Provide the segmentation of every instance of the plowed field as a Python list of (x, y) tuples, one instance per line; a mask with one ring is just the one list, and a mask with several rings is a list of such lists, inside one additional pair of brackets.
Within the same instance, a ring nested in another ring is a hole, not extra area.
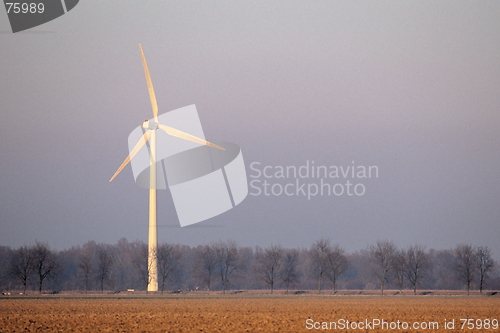
[[(500, 317), (500, 298), (489, 297), (337, 297), (290, 296), (286, 297), (237, 297), (123, 298), (30, 298), (22, 299), (0, 298), (0, 332), (7, 332), (228, 332), (307, 332), (314, 331), (357, 332), (499, 332), (498, 321)], [(473, 319), (474, 328), (470, 330), (471, 320), (462, 327), (462, 319)]]

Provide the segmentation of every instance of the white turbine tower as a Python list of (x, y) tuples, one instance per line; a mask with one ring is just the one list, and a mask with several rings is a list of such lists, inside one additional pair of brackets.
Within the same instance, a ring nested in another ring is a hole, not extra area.
[(157, 198), (156, 194), (157, 174), (156, 166), (157, 142), (157, 136), (156, 132), (159, 128), (169, 135), (194, 142), (223, 150), (224, 148), (187, 133), (159, 123), (157, 102), (146, 60), (141, 45), (139, 45), (147, 84), (154, 118), (153, 120), (145, 120), (141, 127), (146, 131), (142, 137), (130, 152), (130, 153), (108, 182), (110, 182), (116, 177), (149, 140), (150, 167), (149, 198), (149, 222), (148, 245), (148, 282), (147, 291), (158, 291), (157, 258)]

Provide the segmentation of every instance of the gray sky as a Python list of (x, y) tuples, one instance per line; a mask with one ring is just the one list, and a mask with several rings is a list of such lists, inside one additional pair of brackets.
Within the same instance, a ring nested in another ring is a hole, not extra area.
[[(369, 1), (232, 1), (134, 2), (85, 0), (63, 17), (22, 33), (11, 34), (6, 12), (0, 9), (0, 107), (2, 118), (0, 125), (0, 244), (14, 247), (40, 240), (59, 250), (90, 241), (113, 243), (123, 237), (147, 241), (147, 191), (136, 186), (129, 166), (111, 183), (107, 182), (128, 153), (127, 140), (129, 132), (152, 114), (138, 47), (141, 42), (146, 55), (161, 113), (195, 103), (208, 141), (231, 141), (241, 146), (249, 177), (256, 174), (249, 167), (253, 161), (265, 166), (301, 166), (313, 161), (317, 166), (378, 166), (379, 178), (350, 180), (365, 185), (364, 196), (282, 196), (249, 195), (243, 203), (226, 213), (191, 227), (180, 228), (168, 190), (159, 193), (159, 240), (193, 245), (232, 238), (244, 246), (279, 244), (289, 247), (305, 247), (325, 236), (352, 252), (382, 239), (394, 240), (399, 247), (417, 243), (436, 249), (451, 248), (460, 243), (489, 246), (500, 259), (499, 151), (500, 143), (500, 3), (496, 1)], [(283, 186), (297, 179), (269, 179)], [(324, 179), (332, 184), (345, 183), (346, 179)], [(320, 179), (299, 179), (307, 183), (319, 183)]]

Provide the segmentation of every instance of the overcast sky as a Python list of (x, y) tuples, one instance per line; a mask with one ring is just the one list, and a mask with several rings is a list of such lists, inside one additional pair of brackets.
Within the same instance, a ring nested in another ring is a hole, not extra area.
[[(148, 192), (135, 184), (129, 166), (111, 183), (107, 183), (128, 153), (128, 134), (152, 114), (138, 46), (141, 42), (148, 62), (161, 113), (195, 103), (208, 141), (226, 141), (240, 144), (250, 180), (261, 180), (249, 166), (300, 166), (310, 163), (328, 166), (378, 166), (378, 176), (367, 179), (323, 179), (330, 184), (362, 183), (364, 195), (282, 196), (249, 195), (240, 205), (224, 214), (187, 228), (180, 228), (169, 191), (159, 192), (159, 241), (195, 245), (233, 238), (241, 246), (280, 244), (289, 247), (307, 247), (324, 236), (353, 252), (385, 238), (403, 248), (414, 243), (437, 249), (451, 248), (460, 243), (489, 246), (500, 259), (500, 153), (500, 1), (181, 1), (84, 1), (64, 16), (22, 33), (12, 34), (5, 11), (0, 9), (0, 245), (15, 247), (40, 240), (59, 250), (92, 240), (114, 244), (119, 238), (147, 241)], [(321, 179), (271, 179), (267, 181), (278, 186), (296, 182), (320, 184)]]

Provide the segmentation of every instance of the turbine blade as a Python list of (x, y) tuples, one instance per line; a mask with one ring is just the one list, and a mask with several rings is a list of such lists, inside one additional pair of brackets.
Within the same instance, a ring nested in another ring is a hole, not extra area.
[(109, 181), (110, 182), (120, 173), (131, 160), (139, 151), (146, 143), (150, 138), (153, 131), (149, 130), (141, 137), (130, 153)]
[(156, 122), (158, 122), (158, 109), (157, 102), (152, 82), (148, 68), (144, 54), (141, 44), (139, 44), (142, 60), (143, 65), (147, 83), (150, 99), (151, 102), (153, 115)]
[(165, 125), (161, 124), (157, 126), (168, 134), (182, 139), (194, 142), (212, 147), (223, 150), (225, 150), (225, 148), (209, 142), (197, 137), (187, 133)]

